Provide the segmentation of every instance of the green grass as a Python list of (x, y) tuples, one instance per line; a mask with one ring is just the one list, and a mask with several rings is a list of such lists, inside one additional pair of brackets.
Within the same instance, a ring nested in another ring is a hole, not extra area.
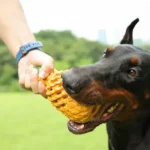
[(92, 132), (87, 134), (81, 135), (75, 135), (69, 132), (66, 125), (68, 119), (65, 117), (53, 107), (48, 100), (46, 100), (40, 96), (29, 93), (28, 94), (18, 93), (1, 93), (0, 96), (0, 150), (107, 150), (107, 136), (105, 132), (105, 124), (98, 127)]

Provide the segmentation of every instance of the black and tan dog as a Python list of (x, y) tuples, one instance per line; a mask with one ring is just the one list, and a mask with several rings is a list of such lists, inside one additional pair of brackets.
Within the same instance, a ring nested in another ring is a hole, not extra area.
[(132, 31), (134, 27), (140, 19), (136, 19), (127, 27), (126, 32), (119, 46), (108, 48), (104, 51), (104, 54), (97, 63), (86, 66), (79, 67), (73, 68), (63, 73), (63, 85), (68, 94), (75, 99), (80, 102), (87, 105), (96, 105), (101, 104), (101, 109), (91, 122), (83, 124), (79, 124), (75, 122), (71, 121), (68, 122), (68, 127), (70, 131), (76, 134), (82, 134), (94, 130), (95, 127), (103, 123), (107, 123), (107, 129), (109, 145), (109, 150), (150, 150), (150, 52), (144, 50), (133, 45)]

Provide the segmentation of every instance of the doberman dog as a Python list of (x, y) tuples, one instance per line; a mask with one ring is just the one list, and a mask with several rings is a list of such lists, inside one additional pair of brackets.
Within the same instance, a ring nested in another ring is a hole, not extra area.
[(101, 108), (97, 114), (95, 115), (93, 120), (87, 123), (81, 124), (71, 121), (68, 122), (68, 128), (72, 133), (77, 134), (81, 134), (89, 132), (94, 130), (94, 128), (103, 123), (106, 123), (107, 129), (108, 139), (108, 143), (109, 150), (150, 150), (150, 52), (147, 51), (133, 45), (132, 33), (135, 26), (139, 21), (137, 17), (127, 28), (125, 34), (119, 45), (114, 47), (110, 47), (105, 50), (103, 55), (98, 62), (89, 65), (72, 68), (62, 74), (63, 81), (63, 85), (68, 94), (77, 101), (86, 105), (101, 105)]

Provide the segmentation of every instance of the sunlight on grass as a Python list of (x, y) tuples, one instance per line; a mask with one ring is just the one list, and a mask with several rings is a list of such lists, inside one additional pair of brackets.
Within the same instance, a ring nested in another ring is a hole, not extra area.
[(38, 95), (18, 93), (1, 93), (0, 96), (0, 150), (77, 150), (75, 149), (82, 150), (107, 150), (107, 136), (105, 132), (105, 125), (100, 126), (92, 132), (87, 134), (81, 135), (75, 135), (69, 132), (67, 128), (67, 118), (65, 117), (52, 106), (49, 101), (45, 99)]

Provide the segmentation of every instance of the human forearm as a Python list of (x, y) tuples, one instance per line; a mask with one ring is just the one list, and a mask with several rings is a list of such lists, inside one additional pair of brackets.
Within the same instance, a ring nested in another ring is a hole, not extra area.
[[(20, 0), (0, 0), (0, 37), (4, 42), (7, 46), (14, 57), (16, 57), (16, 55), (20, 47), (29, 42), (31, 42), (35, 41), (35, 38), (33, 34), (30, 30), (25, 17), (23, 10), (19, 1)], [(22, 87), (26, 89), (31, 90), (35, 93), (39, 93), (44, 96), (45, 96), (45, 86), (40, 82), (38, 81), (39, 77), (44, 79), (45, 78), (53, 71), (53, 58), (50, 56), (39, 50), (33, 50), (28, 53), (19, 60), (18, 65), (18, 71), (19, 83)], [(41, 67), (39, 71), (35, 68), (35, 66), (39, 66)]]
[(33, 41), (35, 41), (35, 37), (34, 36), (30, 30), (27, 23), (23, 10), (19, 1), (20, 0), (0, 0), (0, 38), (2, 39), (9, 49), (14, 57), (15, 57), (19, 49), (19, 47), (26, 43)]

